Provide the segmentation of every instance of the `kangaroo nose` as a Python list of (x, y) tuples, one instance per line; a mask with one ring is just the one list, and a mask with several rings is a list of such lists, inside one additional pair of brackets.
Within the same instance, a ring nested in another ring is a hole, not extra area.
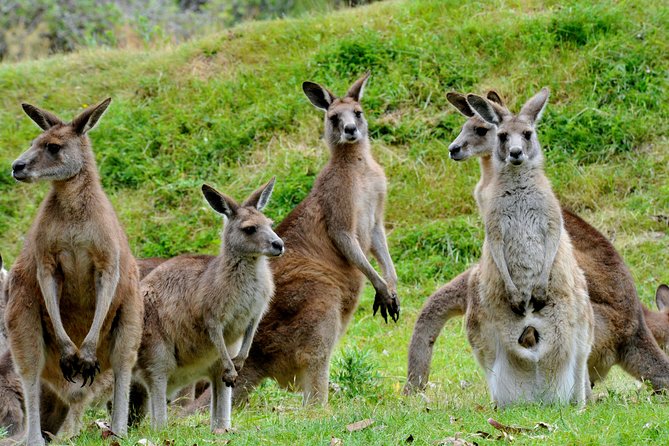
[(25, 162), (21, 161), (16, 161), (12, 164), (12, 168), (13, 172), (17, 173), (23, 171), (25, 168), (27, 164)]
[(455, 155), (459, 153), (461, 150), (462, 146), (458, 145), (450, 145), (448, 149), (451, 155)]
[(276, 240), (271, 243), (271, 244), (274, 249), (280, 252), (283, 252), (284, 246), (284, 244), (282, 240)]
[(522, 149), (518, 147), (514, 147), (510, 149), (509, 154), (512, 158), (517, 159), (521, 157), (522, 153)]
[(355, 124), (346, 124), (344, 128), (344, 132), (349, 135), (354, 135), (357, 129), (357, 128)]

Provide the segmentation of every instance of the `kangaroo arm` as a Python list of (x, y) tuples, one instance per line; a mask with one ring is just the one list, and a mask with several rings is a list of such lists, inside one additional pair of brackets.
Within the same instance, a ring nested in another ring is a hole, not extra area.
[(513, 294), (517, 293), (518, 289), (513, 282), (506, 261), (504, 254), (504, 244), (500, 229), (495, 218), (493, 218), (486, 222), (486, 239), (489, 251), (499, 271), (501, 277), (507, 289), (508, 293)]
[(244, 334), (242, 344), (238, 353), (235, 359), (237, 359), (237, 362), (241, 362), (245, 361), (248, 357), (254, 336), (256, 331), (259, 324), (260, 318), (254, 318), (247, 327)]
[(348, 231), (342, 230), (332, 231), (331, 237), (334, 243), (347, 260), (358, 268), (371, 282), (375, 289), (384, 289), (387, 285), (384, 279), (376, 272), (363, 252), (361, 247), (355, 235)]
[(547, 287), (553, 265), (558, 249), (563, 230), (563, 222), (561, 212), (551, 216), (549, 223), (545, 241), (545, 257), (539, 282), (542, 286)]
[(236, 370), (227, 349), (223, 332), (223, 326), (216, 321), (213, 321), (207, 324), (207, 330), (210, 338), (217, 350), (220, 356), (224, 370)]
[(58, 347), (62, 355), (67, 347), (76, 348), (73, 342), (64, 329), (60, 313), (59, 296), (59, 285), (54, 275), (56, 263), (54, 258), (50, 258), (47, 263), (38, 262), (37, 267), (37, 278), (45, 303), (46, 309), (53, 326)]
[(96, 302), (95, 311), (92, 324), (82, 344), (82, 348), (85, 346), (95, 352), (97, 349), (101, 330), (108, 313), (116, 291), (120, 276), (120, 253), (116, 250), (109, 259), (94, 258), (95, 266), (95, 278)]
[(379, 263), (385, 281), (392, 290), (395, 290), (397, 285), (397, 276), (393, 262), (389, 252), (388, 246), (382, 219), (378, 220), (373, 229), (371, 243), (372, 241), (371, 248), (372, 253)]

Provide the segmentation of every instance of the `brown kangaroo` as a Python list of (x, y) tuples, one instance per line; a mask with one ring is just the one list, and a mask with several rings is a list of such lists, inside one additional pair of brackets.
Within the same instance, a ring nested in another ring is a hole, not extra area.
[[(605, 378), (611, 367), (617, 364), (635, 378), (649, 380), (655, 390), (669, 389), (669, 359), (662, 352), (645, 322), (643, 307), (638, 298), (632, 275), (619, 254), (608, 239), (573, 212), (562, 207), (563, 224), (572, 241), (577, 262), (585, 274), (590, 301), (595, 315), (595, 338), (588, 361), (589, 377), (592, 384)], [(472, 267), (452, 280), (429, 297), (417, 319), (409, 346), (407, 383), (403, 391), (408, 394), (425, 387), (428, 381), (434, 344), (445, 323), (452, 317), (465, 314), (469, 305), (468, 292)], [(481, 167), (481, 179), (477, 187), (476, 197), (480, 207), (480, 198), (492, 176), (491, 153), (495, 146), (496, 128), (478, 117), (467, 103), (465, 95), (450, 92), (446, 98), (468, 119), (459, 135), (449, 147), (450, 157), (457, 162), (478, 156)], [(487, 98), (504, 106), (497, 92), (490, 92)]]
[(218, 256), (184, 255), (170, 259), (155, 269), (142, 281), (141, 290), (145, 303), (146, 311), (142, 341), (135, 370), (135, 375), (146, 384), (149, 392), (152, 426), (159, 429), (167, 423), (167, 395), (204, 377), (210, 380), (214, 395), (211, 406), (211, 429), (230, 428), (231, 389), (248, 355), (252, 340), (259, 322), (274, 292), (274, 285), (267, 257), (283, 255), (284, 244), (271, 228), (271, 221), (261, 213), (270, 198), (274, 184), (273, 179), (252, 194), (242, 205), (206, 185), (202, 187), (203, 194), (213, 209), (227, 218), (222, 237), (221, 252)]
[(82, 385), (92, 384), (96, 374), (112, 368), (114, 377), (112, 428), (119, 436), (127, 433), (128, 395), (132, 369), (141, 337), (143, 306), (139, 293), (138, 271), (123, 230), (108, 199), (102, 189), (87, 132), (93, 128), (110, 103), (109, 99), (87, 109), (67, 124), (53, 114), (27, 104), (23, 105), (24, 112), (44, 131), (33, 142), (31, 148), (12, 164), (14, 178), (23, 182), (50, 181), (53, 186), (41, 206), (21, 252), (11, 270), (7, 288), (7, 305), (5, 319), (12, 355), (22, 382), (27, 418), (26, 443), (31, 446), (44, 444), (40, 426), (40, 380), (49, 384), (67, 402), (71, 401)]
[[(304, 402), (327, 403), (329, 366), (332, 350), (345, 330), (357, 305), (365, 276), (371, 281), (376, 291), (374, 314), (379, 308), (384, 319), (398, 320), (400, 307), (396, 292), (397, 278), (387, 245), (383, 221), (386, 192), (386, 180), (383, 170), (372, 157), (367, 131), (367, 125), (360, 102), (369, 72), (353, 83), (344, 97), (338, 98), (327, 89), (315, 83), (304, 82), (303, 90), (314, 106), (325, 112), (325, 138), (332, 156), (318, 176), (310, 193), (285, 219), (276, 230), (286, 244), (286, 254), (272, 262), (276, 288), (275, 296), (260, 324), (248, 358), (238, 378), (233, 393), (234, 402), (245, 401), (248, 392), (264, 378), (271, 377), (284, 387), (294, 386), (303, 392)], [(383, 279), (372, 267), (366, 256), (370, 252), (376, 257), (383, 272)]]

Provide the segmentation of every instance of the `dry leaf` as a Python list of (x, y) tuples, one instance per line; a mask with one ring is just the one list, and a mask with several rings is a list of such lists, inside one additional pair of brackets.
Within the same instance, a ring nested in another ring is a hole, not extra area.
[(349, 432), (353, 432), (361, 430), (366, 428), (370, 426), (374, 423), (374, 419), (366, 419), (347, 425), (346, 428)]
[(115, 441), (111, 442), (109, 446), (120, 446), (120, 443), (118, 441)]
[(342, 439), (334, 437), (331, 437), (330, 446), (343, 446), (343, 442)]
[(466, 440), (455, 437), (448, 437), (435, 443), (436, 445), (441, 446), (478, 446), (477, 443), (474, 443), (466, 441)]

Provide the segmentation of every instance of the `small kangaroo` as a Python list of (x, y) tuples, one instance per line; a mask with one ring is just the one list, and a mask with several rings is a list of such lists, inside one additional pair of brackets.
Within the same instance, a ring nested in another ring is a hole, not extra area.
[[(5, 322), (13, 359), (22, 382), (27, 420), (26, 443), (31, 446), (44, 444), (40, 427), (40, 382), (48, 383), (65, 402), (80, 399), (82, 385), (92, 384), (96, 375), (111, 368), (114, 376), (112, 430), (121, 436), (127, 432), (128, 393), (132, 368), (141, 336), (143, 307), (139, 292), (138, 272), (125, 235), (112, 207), (101, 186), (89, 138), (87, 134), (96, 124), (112, 100), (108, 99), (86, 110), (66, 124), (53, 114), (28, 104), (23, 104), (24, 112), (44, 131), (33, 142), (31, 147), (12, 164), (14, 179), (23, 182), (50, 181), (52, 186), (41, 206), (20, 253), (10, 272), (7, 288), (7, 303)], [(78, 383), (74, 383), (79, 375), (83, 379)]]
[(271, 228), (271, 221), (261, 213), (270, 198), (274, 185), (274, 178), (250, 195), (242, 205), (205, 184), (201, 189), (210, 206), (228, 219), (223, 231), (221, 251), (218, 256), (198, 255), (184, 255), (173, 258), (160, 265), (142, 281), (141, 288), (146, 308), (143, 337), (135, 370), (136, 376), (144, 382), (149, 390), (150, 407), (153, 429), (163, 427), (167, 421), (167, 395), (201, 378), (209, 378), (214, 397), (211, 402), (211, 430), (230, 427), (230, 408), (231, 390), (248, 354), (257, 326), (274, 292), (274, 286), (267, 256), (277, 257), (284, 253), (284, 244)]
[[(548, 100), (548, 90), (544, 88), (524, 105), (517, 116), (513, 116), (504, 108), (479, 96), (467, 95), (467, 101), (481, 118), (497, 127), (498, 145), (492, 156), (494, 173), (486, 198), (481, 204), (486, 233), (479, 270), (480, 313), (467, 316), (468, 336), (478, 360), (485, 371), (492, 398), (501, 407), (521, 400), (565, 403), (571, 401), (583, 406), (590, 388), (587, 373), (587, 360), (594, 337), (593, 313), (588, 298), (585, 278), (574, 257), (571, 242), (563, 226), (560, 206), (543, 171), (543, 157), (535, 129)], [(528, 330), (532, 333), (528, 342)]]
[[(652, 328), (652, 334), (644, 320), (644, 313), (648, 316), (650, 311), (643, 308), (639, 300), (631, 273), (621, 257), (607, 238), (573, 212), (563, 208), (562, 213), (565, 229), (569, 233), (574, 249), (574, 254), (586, 277), (589, 297), (595, 316), (595, 339), (588, 362), (591, 384), (604, 379), (611, 367), (617, 364), (636, 379), (649, 380), (655, 390), (669, 389), (669, 359), (659, 348), (653, 337), (661, 343), (662, 325), (669, 327), (669, 321), (660, 320)], [(422, 309), (416, 322), (409, 347), (408, 376), (404, 392), (408, 394), (423, 388), (428, 382), (433, 346), (445, 323), (452, 317), (464, 315), (478, 301), (469, 297), (469, 282), (476, 265), (458, 276), (431, 295)], [(466, 96), (458, 93), (449, 93), (446, 99), (468, 119), (458, 136), (449, 147), (450, 157), (457, 162), (478, 156), (481, 168), (481, 177), (475, 193), (480, 208), (483, 190), (493, 177), (491, 154), (496, 144), (496, 127), (477, 116), (467, 102)], [(504, 107), (504, 103), (496, 92), (488, 92), (487, 99)], [(473, 277), (474, 288), (478, 287), (477, 278)], [(475, 314), (477, 310), (473, 309), (468, 314)]]
[[(365, 276), (370, 280), (376, 291), (374, 315), (379, 309), (384, 320), (388, 315), (397, 322), (400, 306), (396, 292), (397, 276), (387, 247), (383, 219), (386, 190), (386, 180), (383, 170), (372, 157), (367, 131), (367, 125), (360, 102), (370, 73), (366, 73), (352, 84), (345, 96), (338, 98), (326, 88), (311, 82), (303, 82), (303, 90), (313, 105), (324, 112), (325, 140), (332, 156), (318, 176), (310, 193), (278, 226), (277, 233), (286, 241), (287, 254), (272, 263), (276, 286), (276, 294), (260, 325), (244, 368), (240, 374), (232, 396), (236, 403), (245, 401), (248, 392), (265, 378), (270, 377), (286, 388), (296, 388), (302, 391), (304, 404), (314, 402), (326, 404), (328, 396), (329, 363), (332, 351), (348, 324), (357, 305)], [(373, 268), (366, 257), (370, 251), (378, 261), (383, 273), (383, 278)]]

